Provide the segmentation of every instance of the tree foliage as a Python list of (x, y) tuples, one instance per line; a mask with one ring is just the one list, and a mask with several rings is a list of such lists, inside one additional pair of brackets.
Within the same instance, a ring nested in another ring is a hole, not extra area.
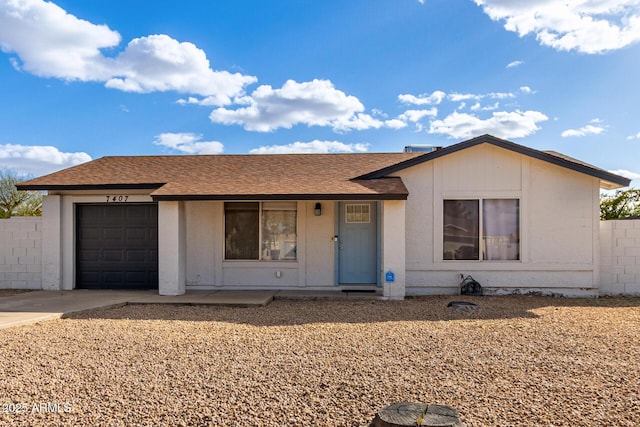
[(20, 176), (13, 171), (2, 169), (0, 172), (0, 218), (8, 218), (12, 216), (38, 216), (42, 215), (42, 193), (37, 191), (18, 191), (16, 186), (27, 177)]
[(601, 220), (623, 219), (624, 218), (640, 217), (640, 189), (617, 190), (614, 195), (602, 195), (600, 203), (600, 216)]

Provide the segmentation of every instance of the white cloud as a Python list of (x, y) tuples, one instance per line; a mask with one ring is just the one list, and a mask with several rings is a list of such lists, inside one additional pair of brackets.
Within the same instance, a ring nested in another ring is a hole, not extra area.
[(426, 110), (407, 110), (398, 117), (398, 119), (407, 122), (416, 122), (420, 121), (423, 117), (433, 117), (437, 116), (438, 110), (437, 108), (433, 108)]
[(105, 25), (96, 25), (71, 15), (53, 3), (36, 0), (0, 0), (0, 44), (4, 52), (16, 52), (22, 61), (22, 69), (39, 76), (88, 81), (95, 80), (103, 80), (109, 76), (109, 60), (103, 56), (100, 50), (116, 46), (120, 41), (120, 35)]
[(106, 87), (133, 92), (174, 91), (209, 97), (211, 105), (225, 105), (231, 102), (230, 97), (243, 95), (243, 87), (256, 81), (256, 77), (212, 70), (204, 52), (191, 43), (177, 41), (166, 35), (153, 35), (133, 39), (122, 53), (116, 54), (116, 50), (122, 40), (120, 34), (105, 25), (97, 25), (75, 17), (53, 3), (37, 0), (0, 0), (0, 46), (5, 53), (15, 53), (21, 59), (11, 58), (12, 65), (37, 76), (72, 80), (105, 82)]
[(385, 121), (384, 125), (389, 128), (396, 129), (407, 127), (409, 123), (414, 123), (416, 131), (422, 131), (423, 127), (421, 123), (419, 123), (423, 118), (428, 117), (436, 117), (438, 113), (438, 109), (435, 107), (428, 109), (423, 109), (419, 110), (413, 109), (407, 110), (398, 116), (394, 119)]
[(522, 37), (533, 33), (541, 44), (562, 51), (575, 50), (582, 53), (595, 54), (622, 48), (640, 40), (640, 2), (636, 0), (577, 0), (560, 2), (552, 0), (533, 0), (523, 1), (501, 0), (474, 0), (492, 20), (504, 21), (505, 30), (516, 32)]
[(374, 118), (367, 114), (362, 113), (358, 113), (353, 116), (348, 118), (338, 118), (332, 125), (334, 130), (340, 132), (348, 131), (353, 130), (364, 130), (372, 128), (379, 128), (384, 126), (384, 122)]
[(497, 137), (506, 138), (521, 138), (532, 134), (539, 130), (537, 123), (548, 120), (548, 117), (541, 113), (536, 111), (515, 111), (513, 112), (494, 112), (490, 118), (486, 119), (481, 119), (474, 115), (464, 113), (454, 112), (442, 120), (436, 120), (431, 123), (429, 133), (436, 134), (443, 134), (453, 138), (468, 138), (482, 134), (491, 134)]
[(231, 97), (242, 94), (244, 86), (258, 81), (255, 77), (242, 75), (238, 73), (233, 74), (226, 71), (212, 71), (205, 52), (188, 42), (179, 42), (163, 34), (137, 38), (131, 41), (124, 52), (115, 59), (113, 69), (117, 74), (106, 82), (106, 87), (132, 92), (145, 93), (159, 91), (176, 91), (182, 93), (193, 93), (206, 96), (208, 105), (227, 105), (231, 103)]
[(257, 88), (250, 96), (245, 98), (249, 106), (235, 109), (219, 108), (210, 113), (211, 121), (227, 125), (236, 124), (241, 125), (247, 130), (263, 132), (268, 132), (280, 128), (290, 128), (298, 124), (305, 124), (309, 126), (332, 126), (336, 131), (358, 130), (383, 127), (384, 123), (364, 113), (364, 105), (354, 96), (347, 95), (343, 92), (334, 88), (333, 84), (329, 80), (316, 80), (299, 83), (290, 79), (279, 89), (274, 89), (268, 85), (263, 85)]
[(365, 143), (347, 144), (337, 141), (326, 141), (314, 140), (310, 142), (296, 142), (285, 145), (278, 145), (264, 146), (250, 150), (250, 154), (278, 154), (301, 153), (328, 153), (345, 152), (349, 153), (356, 152), (367, 152), (369, 148), (369, 144)]
[(495, 102), (495, 103), (491, 105), (487, 105), (483, 107), (479, 102), (477, 102), (469, 108), (472, 111), (491, 111), (496, 110), (499, 108), (500, 104), (499, 102)]
[(596, 135), (602, 133), (605, 129), (604, 127), (600, 126), (587, 125), (578, 129), (569, 129), (562, 132), (561, 135), (563, 137), (581, 137), (589, 135)]
[(494, 92), (484, 95), (480, 95), (483, 97), (487, 97), (493, 99), (505, 99), (514, 98), (517, 96), (513, 93), (509, 92)]
[(517, 60), (515, 61), (513, 61), (508, 64), (507, 64), (506, 68), (514, 68), (519, 66), (523, 64), (525, 62)]
[[(404, 103), (418, 105), (440, 104), (445, 100), (453, 102), (461, 102), (457, 108), (458, 109), (462, 109), (466, 107), (466, 101), (480, 101), (485, 98), (494, 99), (509, 99), (516, 98), (516, 93), (510, 92), (493, 92), (481, 94), (473, 93), (463, 93), (453, 92), (448, 94), (442, 91), (437, 90), (430, 95), (419, 95), (403, 94), (398, 96), (398, 99)], [(520, 87), (520, 92), (525, 94), (532, 93), (531, 89), (527, 86)], [(477, 102), (471, 106), (480, 109), (480, 104)]]
[(482, 98), (482, 96), (481, 95), (466, 93), (467, 94), (457, 93), (453, 92), (446, 97), (453, 102), (457, 102), (467, 100), (478, 100)]
[(484, 94), (462, 93), (454, 93), (456, 92), (449, 94), (448, 93), (447, 98), (453, 102), (456, 102), (470, 100), (474, 100), (478, 101), (485, 98), (496, 99), (503, 99), (514, 98), (517, 96), (513, 93), (509, 92), (493, 92)]
[(385, 126), (392, 129), (400, 129), (406, 127), (407, 127), (407, 122), (399, 119), (391, 119), (385, 121)]
[(632, 180), (639, 179), (640, 179), (640, 173), (637, 173), (622, 169), (617, 169), (619, 170), (609, 170), (610, 173), (616, 174)]
[(627, 140), (640, 139), (640, 132), (636, 133), (638, 134), (632, 135), (631, 135), (626, 138)]
[(154, 143), (161, 146), (167, 147), (173, 150), (189, 154), (219, 154), (223, 152), (224, 148), (223, 144), (217, 141), (201, 141), (203, 135), (191, 133), (163, 133), (156, 136)]
[(402, 94), (397, 97), (402, 102), (406, 104), (421, 105), (437, 105), (441, 103), (446, 96), (447, 93), (437, 90), (430, 95), (422, 94), (417, 96), (409, 94)]
[(385, 118), (389, 117), (388, 116), (386, 113), (379, 109), (373, 108), (371, 111), (372, 115), (375, 116)]
[(88, 153), (80, 152), (66, 153), (53, 146), (27, 146), (16, 144), (5, 144), (0, 146), (0, 168), (5, 168), (23, 174), (38, 176), (48, 174), (69, 167), (92, 160)]

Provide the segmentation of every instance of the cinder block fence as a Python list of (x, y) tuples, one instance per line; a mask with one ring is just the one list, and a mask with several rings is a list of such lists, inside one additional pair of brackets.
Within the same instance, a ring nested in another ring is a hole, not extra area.
[(619, 220), (601, 221), (600, 226), (600, 295), (619, 295), (640, 296), (640, 220)]
[(0, 219), (0, 288), (7, 289), (42, 289), (42, 217), (13, 217), (8, 219)]

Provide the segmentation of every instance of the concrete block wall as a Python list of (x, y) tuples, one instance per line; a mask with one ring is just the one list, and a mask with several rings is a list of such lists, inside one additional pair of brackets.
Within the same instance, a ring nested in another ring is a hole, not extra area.
[(640, 296), (640, 220), (612, 220), (600, 222), (600, 295), (617, 295)]
[(0, 219), (0, 289), (42, 289), (42, 217), (13, 217), (8, 219)]

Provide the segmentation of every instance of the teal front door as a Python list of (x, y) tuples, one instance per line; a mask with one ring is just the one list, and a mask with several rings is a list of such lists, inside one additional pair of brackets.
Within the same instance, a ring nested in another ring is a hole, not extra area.
[(377, 206), (375, 202), (339, 202), (339, 233), (338, 240), (339, 284), (377, 284)]

